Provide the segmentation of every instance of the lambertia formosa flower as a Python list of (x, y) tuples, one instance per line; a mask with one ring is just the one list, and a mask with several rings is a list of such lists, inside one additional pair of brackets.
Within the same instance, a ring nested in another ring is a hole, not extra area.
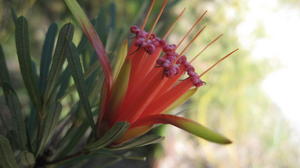
[(231, 143), (231, 141), (223, 136), (216, 133), (196, 122), (192, 120), (169, 114), (167, 112), (186, 101), (191, 96), (202, 86), (205, 84), (200, 78), (219, 63), (229, 56), (233, 54), (237, 49), (229, 53), (210, 67), (200, 75), (196, 73), (192, 63), (200, 54), (221, 37), (219, 36), (202, 49), (190, 62), (184, 54), (193, 42), (203, 31), (205, 27), (199, 30), (191, 41), (178, 53), (178, 49), (196, 26), (205, 16), (206, 12), (198, 19), (178, 44), (169, 44), (166, 39), (172, 31), (176, 22), (183, 14), (184, 10), (180, 13), (165, 35), (161, 38), (157, 37), (154, 30), (169, 0), (164, 0), (160, 11), (150, 30), (147, 32), (145, 28), (156, 0), (151, 1), (149, 9), (141, 26), (130, 26), (130, 32), (134, 35), (127, 52), (127, 43), (123, 43), (123, 53), (118, 59), (113, 71), (103, 45), (93, 26), (81, 8), (75, 0), (64, 0), (76, 19), (80, 24), (83, 31), (96, 51), (105, 76), (102, 92), (102, 99), (97, 124), (97, 131), (99, 136), (118, 122), (128, 122), (130, 125), (129, 129), (117, 140), (113, 143), (119, 144), (135, 138), (144, 134), (152, 128), (156, 124), (170, 124), (182, 129), (194, 135), (216, 143), (225, 144)]

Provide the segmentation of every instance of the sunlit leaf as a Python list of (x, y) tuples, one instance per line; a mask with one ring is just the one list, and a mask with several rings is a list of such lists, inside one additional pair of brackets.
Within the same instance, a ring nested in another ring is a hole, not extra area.
[(116, 80), (116, 78), (117, 78), (119, 74), (123, 64), (124, 64), (125, 59), (127, 55), (128, 46), (128, 42), (127, 40), (123, 42), (118, 52), (115, 65), (114, 66), (113, 77), (114, 75), (114, 80)]

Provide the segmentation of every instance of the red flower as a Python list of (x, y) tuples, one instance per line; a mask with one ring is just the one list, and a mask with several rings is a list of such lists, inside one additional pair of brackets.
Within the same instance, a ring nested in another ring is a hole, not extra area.
[[(200, 78), (202, 76), (220, 62), (236, 51), (235, 50), (228, 54), (201, 74), (197, 74), (191, 63), (197, 57), (214, 42), (220, 38), (220, 35), (210, 43), (195, 57), (189, 62), (184, 54), (191, 44), (203, 31), (205, 27), (198, 31), (196, 35), (179, 54), (177, 50), (182, 43), (204, 16), (206, 12), (201, 16), (178, 44), (169, 44), (165, 39), (172, 30), (175, 23), (185, 11), (183, 10), (169, 30), (161, 40), (153, 31), (164, 9), (167, 4), (167, 0), (164, 0), (162, 7), (158, 16), (148, 33), (144, 28), (156, 0), (152, 0), (151, 5), (142, 26), (131, 26), (130, 31), (135, 35), (128, 50), (127, 55), (123, 53), (123, 57), (119, 57), (119, 62), (112, 74), (104, 48), (93, 27), (89, 22), (84, 14), (80, 13), (73, 14), (80, 22), (85, 33), (96, 50), (105, 71), (106, 76), (104, 88), (102, 93), (103, 97), (100, 114), (104, 114), (98, 117), (98, 132), (104, 132), (118, 122), (127, 122), (131, 125), (127, 131), (116, 143), (124, 142), (141, 135), (151, 129), (154, 124), (171, 124), (198, 136), (211, 141), (224, 144), (232, 142), (224, 137), (213, 132), (199, 124), (191, 120), (165, 113), (175, 106), (179, 105), (188, 99), (197, 89), (205, 84)], [(76, 1), (66, 0), (66, 2), (71, 1), (69, 6), (72, 11), (78, 12), (78, 6), (74, 7)], [(123, 49), (126, 53), (126, 42)]]

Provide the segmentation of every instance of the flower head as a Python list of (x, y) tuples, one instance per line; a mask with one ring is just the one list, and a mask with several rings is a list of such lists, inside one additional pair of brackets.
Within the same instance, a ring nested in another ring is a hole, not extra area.
[(191, 41), (179, 53), (178, 49), (196, 26), (203, 18), (206, 12), (199, 18), (178, 44), (167, 43), (166, 39), (172, 30), (175, 24), (185, 11), (183, 10), (172, 25), (164, 37), (160, 38), (153, 32), (166, 6), (168, 1), (164, 0), (158, 16), (148, 32), (144, 29), (156, 0), (152, 0), (151, 4), (143, 23), (141, 26), (131, 26), (130, 31), (134, 36), (131, 42), (128, 51), (126, 51), (127, 43), (124, 42), (123, 53), (113, 73), (110, 72), (110, 64), (105, 60), (108, 60), (100, 40), (97, 35), (90, 32), (95, 32), (88, 20), (77, 13), (75, 16), (80, 22), (86, 35), (95, 48), (100, 58), (100, 62), (106, 70), (106, 83), (104, 90), (102, 105), (100, 109), (102, 115), (98, 117), (98, 132), (104, 132), (118, 122), (128, 122), (130, 127), (123, 136), (116, 141), (116, 143), (121, 143), (141, 135), (150, 130), (154, 124), (171, 124), (195, 135), (214, 142), (226, 144), (232, 141), (214, 132), (191, 120), (177, 116), (164, 113), (184, 102), (197, 91), (197, 89), (205, 84), (201, 77), (223, 60), (236, 51), (231, 52), (214, 64), (201, 74), (196, 73), (195, 68), (192, 63), (200, 54), (221, 37), (219, 36), (213, 40), (196, 55), (190, 62), (184, 54), (196, 38), (204, 31), (205, 27), (199, 30)]

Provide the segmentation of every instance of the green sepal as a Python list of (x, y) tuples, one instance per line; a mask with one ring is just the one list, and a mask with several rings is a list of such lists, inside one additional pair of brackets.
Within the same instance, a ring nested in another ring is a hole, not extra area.
[(116, 80), (118, 76), (125, 61), (127, 54), (128, 46), (128, 42), (126, 39), (121, 45), (120, 49), (119, 50), (116, 58), (116, 62), (114, 66), (113, 73), (114, 80)]

